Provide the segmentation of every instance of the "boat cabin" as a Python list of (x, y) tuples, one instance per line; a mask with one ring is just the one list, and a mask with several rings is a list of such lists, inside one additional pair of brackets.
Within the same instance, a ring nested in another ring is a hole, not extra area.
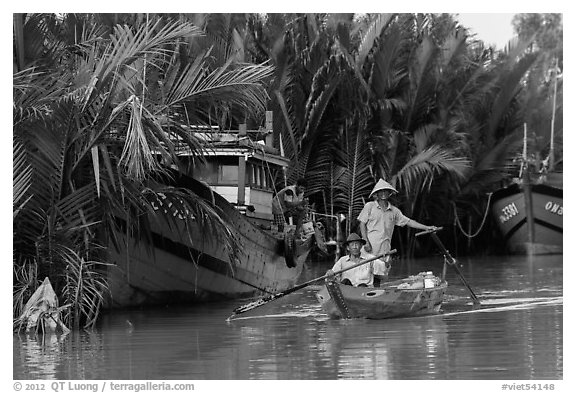
[(273, 147), (272, 120), (272, 112), (266, 112), (266, 127), (256, 130), (247, 130), (245, 124), (239, 126), (239, 130), (222, 130), (217, 127), (195, 127), (195, 134), (204, 144), (203, 161), (196, 158), (184, 149), (178, 155), (182, 157), (188, 155), (190, 159), (182, 161), (187, 165), (187, 174), (210, 185), (211, 189), (220, 194), (255, 223), (264, 226), (269, 226), (273, 219), (272, 208), (272, 199), (275, 192), (274, 180), (288, 167), (290, 160), (282, 156), (278, 150)]

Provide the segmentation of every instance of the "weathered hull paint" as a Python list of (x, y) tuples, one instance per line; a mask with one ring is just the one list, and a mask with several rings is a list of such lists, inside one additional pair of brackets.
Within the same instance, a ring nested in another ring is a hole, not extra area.
[(399, 289), (398, 285), (407, 281), (405, 280), (398, 280), (377, 288), (353, 287), (348, 285), (336, 284), (341, 294), (346, 310), (342, 309), (342, 305), (331, 297), (327, 287), (322, 288), (316, 295), (324, 312), (332, 318), (352, 318), (383, 319), (434, 314), (439, 312), (447, 286), (447, 282), (443, 281), (438, 285), (431, 288), (405, 289)]
[[(310, 235), (306, 240), (298, 239), (294, 241), (293, 263), (287, 262), (285, 255), (286, 248), (283, 238), (278, 238), (254, 225), (217, 193), (209, 193), (208, 197), (222, 210), (232, 224), (233, 231), (240, 244), (239, 260), (234, 263), (220, 240), (206, 236), (197, 224), (193, 223), (186, 228), (183, 222), (172, 228), (163, 222), (156, 222), (153, 227), (152, 244), (119, 235), (122, 247), (118, 250), (111, 246), (109, 250), (109, 259), (112, 265), (108, 269), (108, 282), (110, 289), (109, 307), (125, 307), (174, 302), (194, 302), (243, 297), (279, 292), (295, 285), (300, 275), (313, 242)], [(188, 177), (186, 186), (205, 187)], [(202, 190), (193, 189), (202, 197)]]
[[(516, 254), (554, 254), (563, 252), (563, 189), (541, 184), (536, 184), (527, 186), (514, 184), (514, 185), (498, 191), (493, 195), (492, 213), (505, 239), (509, 252)], [(534, 235), (533, 242), (529, 243), (528, 225), (527, 220), (528, 214), (524, 191), (523, 187), (530, 187), (532, 198), (532, 212), (534, 219)]]

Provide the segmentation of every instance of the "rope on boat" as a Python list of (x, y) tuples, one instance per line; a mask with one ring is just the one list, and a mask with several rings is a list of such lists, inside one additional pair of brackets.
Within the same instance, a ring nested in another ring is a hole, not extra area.
[[(278, 191), (276, 187), (275, 180), (272, 175), (272, 171), (271, 170), (268, 161), (264, 160), (265, 165), (272, 184), (273, 192), (274, 195), (277, 195)], [(266, 158), (267, 154), (263, 146), (257, 144), (253, 144), (253, 148), (260, 150), (264, 157)], [(284, 209), (282, 205), (283, 204), (279, 204), (283, 216), (284, 214)]]
[(489, 193), (488, 194), (488, 200), (486, 206), (486, 207), (482, 221), (478, 229), (474, 234), (470, 234), (466, 232), (462, 226), (458, 217), (457, 207), (456, 206), (455, 202), (452, 202), (452, 203), (454, 210), (455, 222), (462, 233), (465, 236), (470, 239), (475, 237), (480, 233), (484, 226), (486, 222), (486, 218), (487, 218), (490, 207), (490, 203), (491, 199), (493, 193), (491, 192)]

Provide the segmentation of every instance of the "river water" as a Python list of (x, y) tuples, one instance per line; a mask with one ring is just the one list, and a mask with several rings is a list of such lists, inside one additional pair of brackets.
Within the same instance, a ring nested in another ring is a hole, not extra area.
[[(41, 340), (22, 334), (13, 336), (13, 379), (99, 380), (103, 379), (126, 380), (302, 380), (371, 379), (396, 380), (563, 380), (563, 276), (562, 255), (531, 257), (501, 257), (458, 259), (463, 273), (483, 306), (473, 309), (467, 290), (450, 268), (447, 272), (449, 286), (441, 315), (388, 320), (330, 320), (322, 312), (315, 298), (319, 286), (309, 286), (227, 322), (234, 308), (248, 301), (238, 300), (190, 306), (114, 311), (104, 315), (98, 327), (92, 331), (73, 332), (64, 337), (51, 336)], [(432, 259), (396, 260), (390, 278), (396, 278), (431, 270), (439, 276), (442, 270), (441, 256)], [(322, 275), (332, 263), (311, 261), (307, 267), (303, 281)]]

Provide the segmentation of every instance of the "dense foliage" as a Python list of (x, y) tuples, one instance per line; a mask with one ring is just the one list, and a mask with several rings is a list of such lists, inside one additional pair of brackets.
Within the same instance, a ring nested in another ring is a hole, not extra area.
[[(274, 111), (275, 143), (291, 158), (290, 181), (304, 175), (309, 181), (308, 193), (318, 211), (330, 215), (343, 214), (346, 218), (345, 235), (355, 229), (355, 219), (377, 179), (383, 177), (401, 190), (395, 202), (406, 214), (423, 223), (446, 227), (451, 249), (464, 251), (462, 245), (474, 236), (476, 248), (465, 252), (492, 251), (486, 244), (498, 245), (486, 213), (490, 194), (516, 176), (524, 123), (530, 131), (530, 149), (536, 163), (545, 159), (550, 149), (550, 127), (556, 151), (546, 161), (549, 168), (562, 170), (562, 19), (558, 14), (519, 14), (514, 22), (519, 37), (500, 52), (473, 39), (453, 15), (445, 14), (59, 14), (14, 14), (13, 122), (14, 308), (15, 316), (43, 277), (49, 276), (63, 303), (71, 305), (66, 320), (69, 325), (92, 326), (106, 297), (105, 250), (110, 242), (118, 247), (116, 217), (122, 214), (134, 236), (147, 237), (146, 213), (159, 193), (171, 199), (175, 208), (191, 211), (216, 235), (224, 238), (233, 254), (234, 245), (224, 217), (187, 190), (162, 188), (152, 180), (168, 166), (178, 166), (177, 147), (184, 143), (201, 158), (201, 147), (185, 126), (207, 124), (233, 128), (242, 122), (262, 123), (264, 109)], [(406, 256), (422, 250), (408, 231), (399, 231), (398, 246)], [(171, 217), (155, 213), (159, 220)]]
[[(161, 195), (172, 208), (189, 212), (213, 234), (222, 237), (234, 254), (235, 243), (224, 216), (188, 190), (163, 187), (153, 180), (178, 163), (177, 148), (186, 143), (192, 152), (200, 153), (200, 146), (186, 126), (206, 123), (213, 115), (224, 121), (235, 116), (229, 107), (245, 113), (264, 113), (267, 94), (262, 83), (272, 71), (269, 66), (245, 63), (228, 55), (223, 62), (211, 54), (214, 47), (203, 44), (204, 31), (183, 17), (171, 16), (117, 15), (112, 22), (109, 15), (33, 15), (15, 15), (14, 98), (13, 115), (14, 161), (14, 314), (19, 316), (24, 302), (45, 276), (49, 277), (63, 304), (70, 305), (65, 321), (72, 326), (92, 326), (106, 297), (106, 249), (110, 246), (122, 247), (118, 234), (128, 230), (134, 236), (144, 239), (149, 235), (149, 216), (170, 221), (176, 215), (155, 213), (151, 204)], [(127, 225), (121, 227), (118, 217)]]
[[(512, 40), (504, 51), (497, 51), (472, 38), (451, 14), (436, 14), (275, 14), (255, 16), (251, 25), (258, 59), (268, 57), (275, 67), (274, 78), (269, 88), (272, 107), (282, 115), (276, 118), (275, 131), (282, 136), (284, 148), (293, 160), (290, 177), (306, 176), (311, 182), (310, 196), (319, 211), (332, 215), (343, 213), (347, 218), (346, 233), (354, 229), (357, 216), (375, 182), (382, 177), (401, 190), (396, 202), (406, 214), (419, 221), (451, 228), (448, 234), (453, 248), (477, 234), (478, 250), (488, 250), (482, 244), (496, 244), (487, 213), (490, 193), (508, 182), (518, 171), (516, 160), (522, 145), (523, 123), (530, 129), (532, 151), (546, 152), (546, 139), (536, 139), (549, 129), (553, 93), (547, 86), (552, 80), (535, 71), (540, 64), (540, 70), (550, 70), (550, 62), (542, 64), (543, 58), (561, 58), (561, 50), (533, 44), (543, 39), (540, 32)], [(561, 150), (561, 108), (562, 84), (559, 80), (555, 123), (557, 144)], [(412, 253), (416, 246), (414, 237), (404, 230), (398, 246), (405, 252)], [(546, 26), (555, 25), (555, 34), (562, 33), (561, 21), (556, 14), (539, 15)], [(543, 29), (548, 38), (551, 29)]]

